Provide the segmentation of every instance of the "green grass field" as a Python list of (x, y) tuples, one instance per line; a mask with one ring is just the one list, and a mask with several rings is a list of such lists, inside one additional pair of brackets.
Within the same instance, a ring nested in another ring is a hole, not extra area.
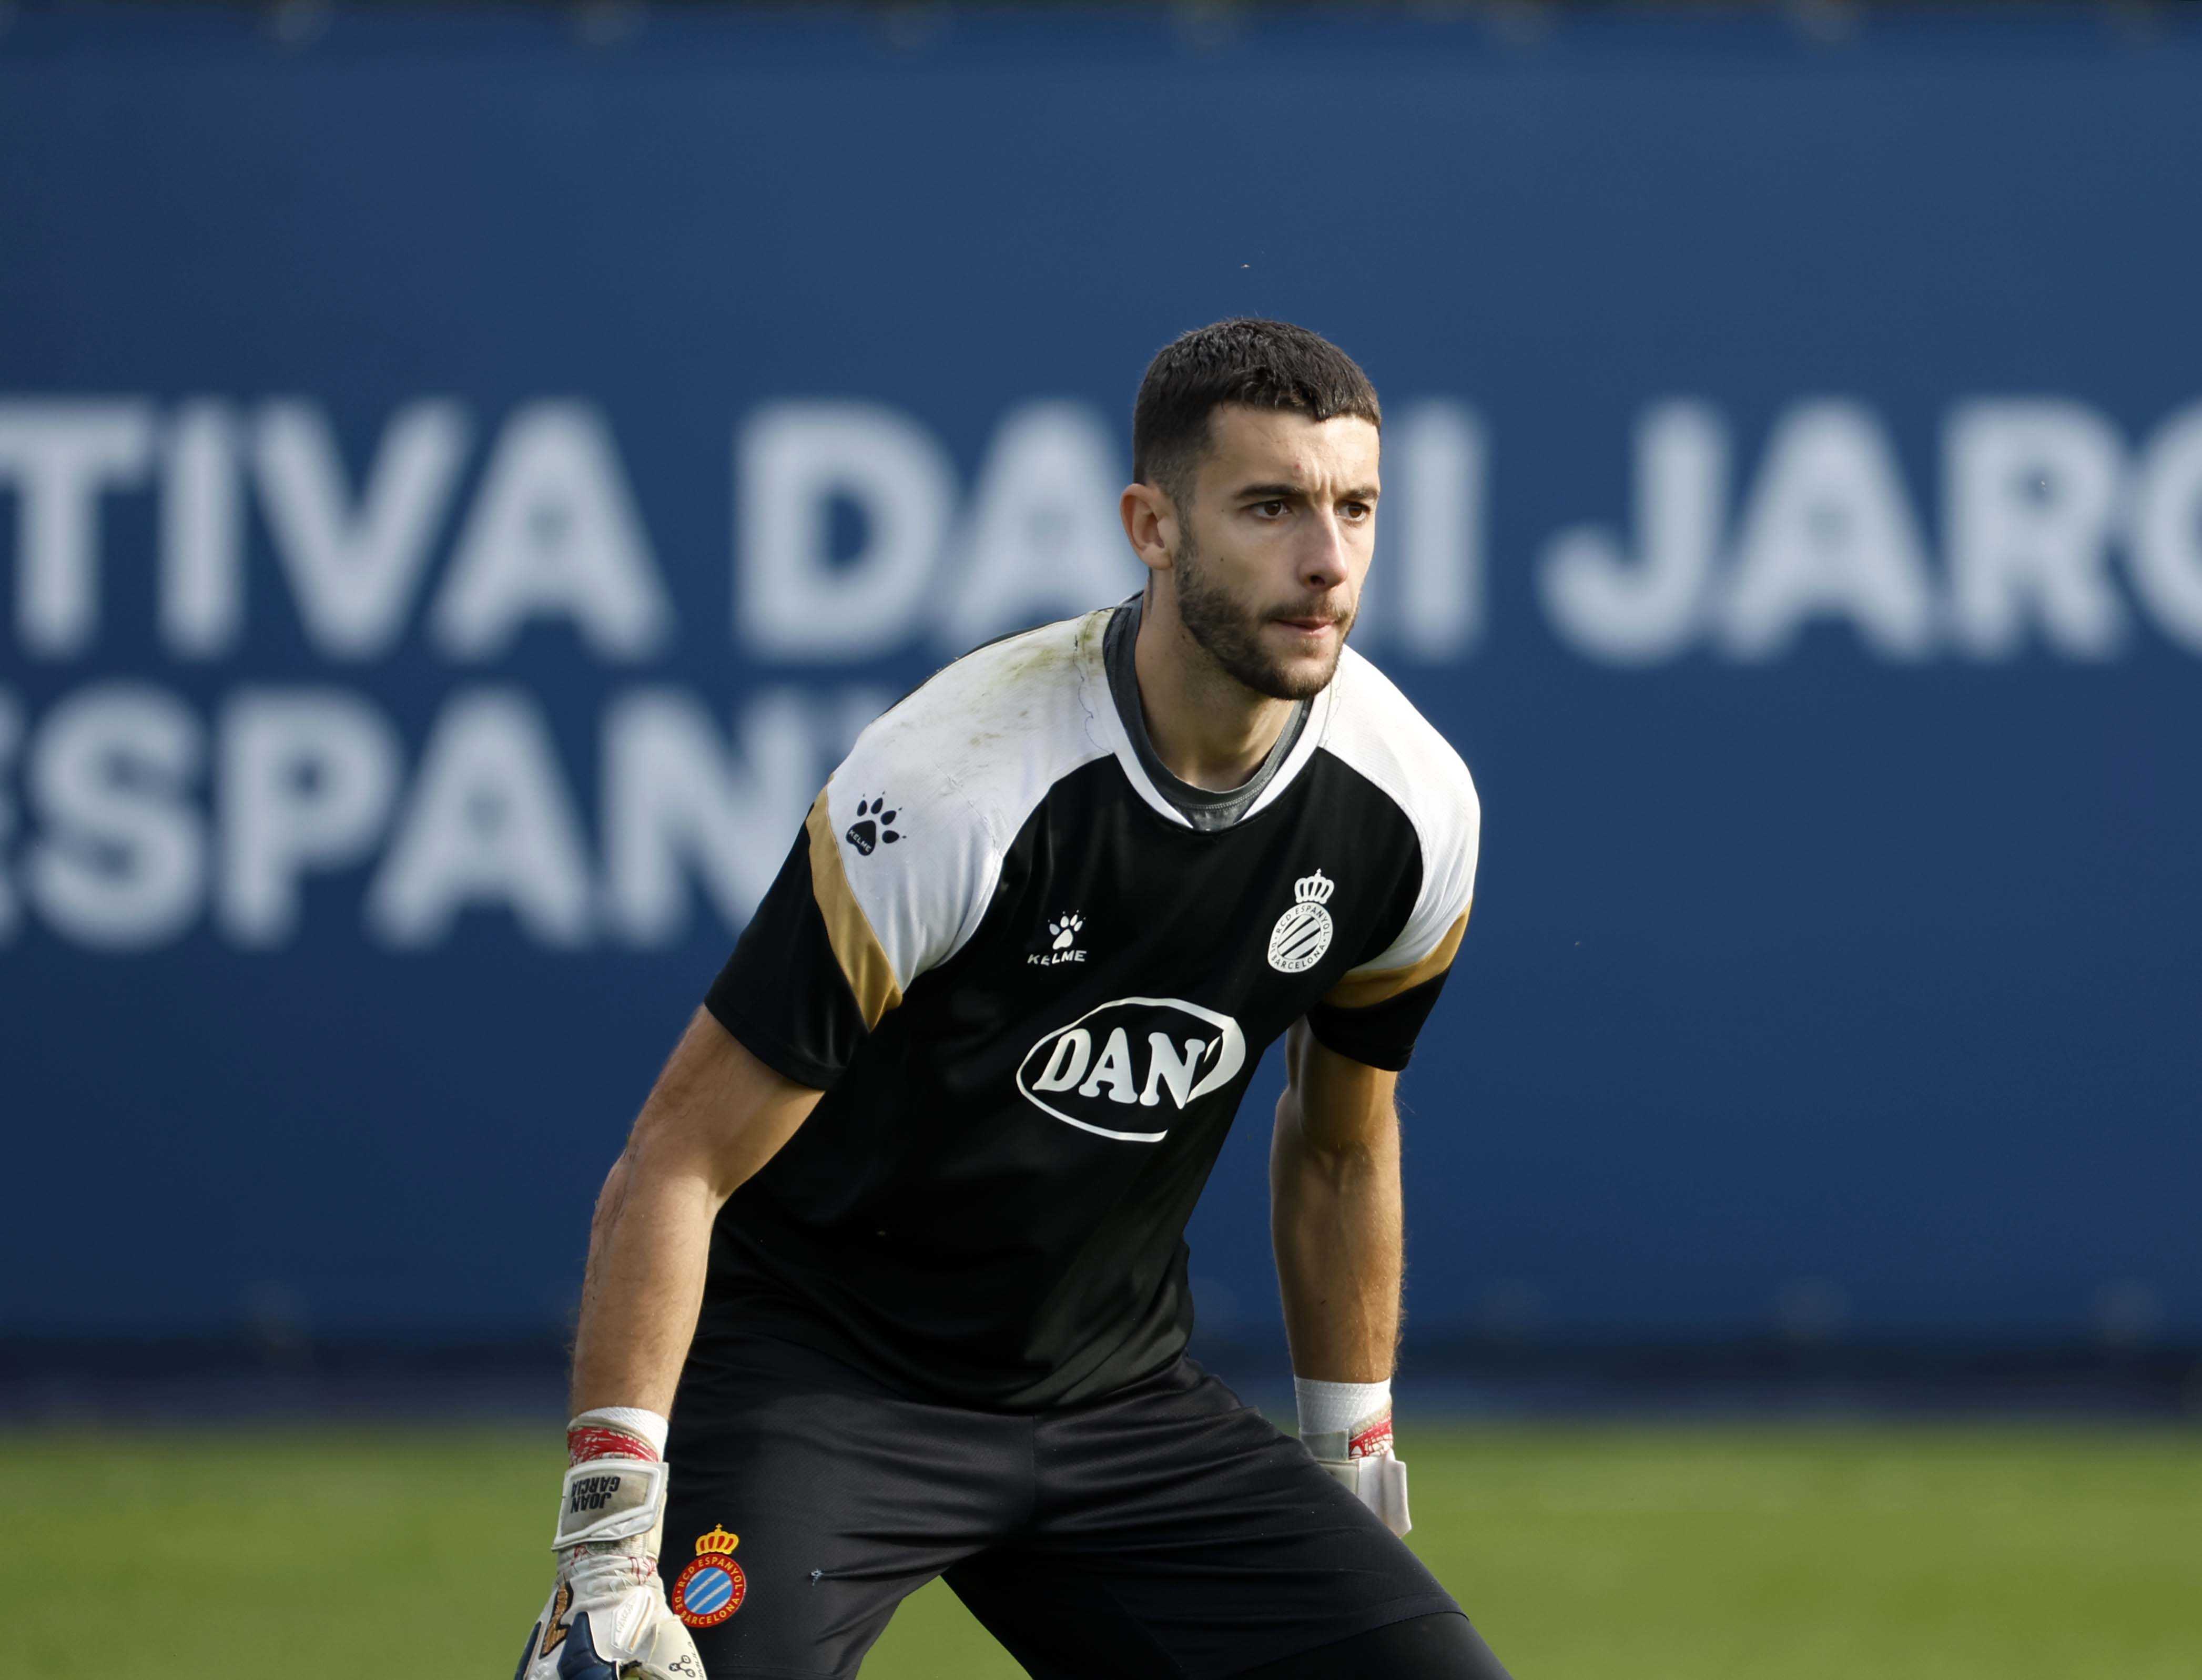
[[(1466, 1604), (1520, 1680), (2035, 1680), (2035, 1676), (2191, 1680), (2202, 1674), (2202, 1435), (1939, 1428), (1413, 1427), (1402, 1445), (1413, 1467), (1417, 1548)], [(545, 1536), (562, 1458), (556, 1430), (436, 1432), (15, 1434), (0, 1450), (12, 1623), (0, 1671), (39, 1680), (505, 1680), (548, 1582)], [(937, 1583), (905, 1605), (865, 1668), (876, 1680), (990, 1680), (1019, 1674)]]

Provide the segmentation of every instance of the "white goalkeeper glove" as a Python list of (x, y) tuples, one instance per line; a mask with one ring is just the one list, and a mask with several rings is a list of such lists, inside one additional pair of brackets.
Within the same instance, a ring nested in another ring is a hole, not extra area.
[(1392, 1454), (1392, 1404), (1389, 1383), (1343, 1383), (1295, 1378), (1301, 1442), (1326, 1471), (1355, 1494), (1395, 1535), (1404, 1536), (1410, 1530), (1405, 1464)]
[(666, 1427), (663, 1419), (629, 1408), (583, 1413), (568, 1426), (569, 1468), (564, 1479), (554, 1544), (558, 1565), (550, 1600), (532, 1631), (515, 1680), (704, 1680), (704, 1670), (688, 1630), (670, 1612), (656, 1568), (668, 1475), (661, 1456)]

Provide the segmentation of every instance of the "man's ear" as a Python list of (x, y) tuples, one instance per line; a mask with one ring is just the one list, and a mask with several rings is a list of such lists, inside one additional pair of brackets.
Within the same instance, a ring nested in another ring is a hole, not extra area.
[(1136, 481), (1125, 488), (1120, 499), (1120, 514), (1129, 544), (1139, 560), (1152, 573), (1171, 570), (1172, 555), (1178, 543), (1178, 515), (1172, 499), (1160, 487)]

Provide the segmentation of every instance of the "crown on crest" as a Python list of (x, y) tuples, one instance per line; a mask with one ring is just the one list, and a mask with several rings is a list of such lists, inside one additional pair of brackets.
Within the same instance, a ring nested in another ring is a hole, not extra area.
[(1295, 883), (1295, 895), (1298, 902), (1321, 905), (1327, 902), (1334, 891), (1335, 883), (1318, 870), (1306, 877), (1301, 878)]
[(732, 1554), (738, 1547), (738, 1536), (724, 1530), (723, 1526), (715, 1526), (712, 1530), (700, 1536), (696, 1542), (697, 1555)]

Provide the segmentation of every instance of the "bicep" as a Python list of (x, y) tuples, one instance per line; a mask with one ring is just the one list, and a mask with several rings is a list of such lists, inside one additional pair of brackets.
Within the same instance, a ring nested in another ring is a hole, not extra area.
[(773, 1157), (807, 1119), (823, 1092), (778, 1072), (746, 1049), (707, 1009), (698, 1009), (668, 1059), (637, 1120), (626, 1152), (627, 1163), (701, 1178), (721, 1201)]
[(1395, 1131), (1398, 1072), (1369, 1065), (1334, 1050), (1314, 1034), (1304, 1019), (1293, 1024), (1287, 1037), (1288, 1103), (1292, 1124), (1307, 1145), (1325, 1151), (1357, 1148), (1378, 1141)]

